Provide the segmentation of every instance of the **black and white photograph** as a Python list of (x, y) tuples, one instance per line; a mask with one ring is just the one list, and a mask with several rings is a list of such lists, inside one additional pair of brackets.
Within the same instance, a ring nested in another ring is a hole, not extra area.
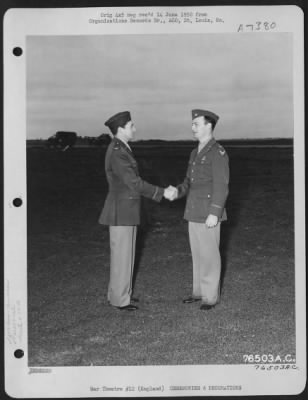
[(5, 172), (5, 300), (6, 390), (12, 397), (67, 397), (210, 396), (296, 394), (304, 390), (306, 380), (305, 317), (305, 230), (303, 13), (296, 6), (266, 7), (201, 7), (156, 7), (29, 10), (11, 10), (5, 15), (4, 28), (5, 122), (4, 126)]

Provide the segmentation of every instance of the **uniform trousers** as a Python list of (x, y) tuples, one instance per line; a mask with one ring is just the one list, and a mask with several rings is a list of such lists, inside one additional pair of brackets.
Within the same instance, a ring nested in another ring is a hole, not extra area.
[(201, 298), (203, 302), (210, 305), (214, 305), (219, 301), (220, 293), (221, 258), (219, 249), (220, 237), (220, 221), (215, 227), (209, 228), (203, 223), (189, 222), (189, 236), (193, 265), (193, 290), (192, 295), (197, 298)]
[(135, 246), (136, 242), (137, 226), (109, 226), (110, 242), (110, 279), (109, 281), (107, 298), (111, 305), (118, 307), (122, 307), (130, 304), (130, 300), (132, 292), (133, 273), (135, 257)]

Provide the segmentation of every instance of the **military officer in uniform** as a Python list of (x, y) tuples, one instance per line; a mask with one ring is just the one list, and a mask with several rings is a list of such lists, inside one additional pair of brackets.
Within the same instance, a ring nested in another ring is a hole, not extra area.
[(141, 195), (159, 202), (164, 195), (170, 197), (170, 189), (165, 189), (148, 183), (139, 176), (137, 163), (128, 143), (133, 137), (136, 130), (129, 111), (125, 111), (116, 114), (107, 120), (105, 124), (114, 136), (107, 150), (105, 160), (105, 169), (109, 190), (98, 223), (109, 226), (110, 242), (110, 277), (107, 297), (110, 304), (122, 310), (135, 311), (138, 307), (131, 303), (139, 300), (131, 298), (132, 292), (132, 282), (134, 263), (137, 226), (140, 222), (140, 211)]
[(220, 292), (221, 259), (219, 249), (221, 221), (226, 220), (225, 203), (228, 195), (229, 173), (229, 167), (228, 156), (224, 148), (216, 142), (213, 136), (213, 131), (219, 118), (216, 114), (210, 111), (196, 109), (192, 111), (192, 130), (195, 138), (199, 141), (199, 145), (191, 153), (186, 176), (182, 184), (178, 185), (174, 192), (172, 199), (187, 196), (184, 218), (188, 220), (189, 236), (193, 265), (193, 283), (192, 294), (182, 301), (186, 304), (201, 301), (201, 310), (209, 310), (219, 302)]

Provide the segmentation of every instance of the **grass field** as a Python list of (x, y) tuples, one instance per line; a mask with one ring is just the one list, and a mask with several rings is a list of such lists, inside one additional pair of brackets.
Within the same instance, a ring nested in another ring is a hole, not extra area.
[[(143, 225), (138, 237), (135, 289), (134, 294), (140, 298), (140, 309), (133, 313), (122, 312), (107, 305), (106, 294), (109, 275), (109, 241), (107, 228), (99, 225), (97, 221), (106, 193), (106, 182), (104, 174), (104, 149), (90, 148), (69, 150), (65, 152), (30, 147), (27, 152), (28, 174), (28, 273), (29, 365), (34, 366), (226, 364), (242, 364), (244, 354), (295, 355), (293, 176), (292, 148), (227, 148), (230, 158), (231, 177), (230, 192), (227, 205), (228, 221), (222, 225), (221, 248), (223, 264), (222, 302), (211, 311), (201, 312), (198, 304), (182, 305), (182, 298), (191, 293), (192, 267), (186, 223), (183, 219), (185, 200), (170, 203), (164, 199), (160, 205), (145, 199)], [(159, 150), (135, 149), (142, 176), (151, 182), (165, 186), (178, 183), (183, 179), (190, 148), (175, 149), (167, 147)]]

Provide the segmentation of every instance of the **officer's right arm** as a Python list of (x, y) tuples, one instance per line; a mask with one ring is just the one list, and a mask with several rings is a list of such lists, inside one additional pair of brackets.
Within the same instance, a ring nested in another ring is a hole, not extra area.
[(164, 189), (160, 187), (151, 184), (141, 179), (141, 177), (137, 175), (133, 167), (132, 161), (129, 159), (128, 155), (119, 149), (119, 150), (114, 151), (111, 157), (111, 164), (113, 172), (132, 190), (135, 191), (141, 195), (152, 199), (159, 202), (163, 198)]
[(178, 195), (177, 198), (181, 198), (185, 196), (186, 196), (187, 192), (188, 193), (190, 185), (190, 178), (186, 175), (185, 179), (184, 180), (181, 184), (176, 187), (178, 191)]

